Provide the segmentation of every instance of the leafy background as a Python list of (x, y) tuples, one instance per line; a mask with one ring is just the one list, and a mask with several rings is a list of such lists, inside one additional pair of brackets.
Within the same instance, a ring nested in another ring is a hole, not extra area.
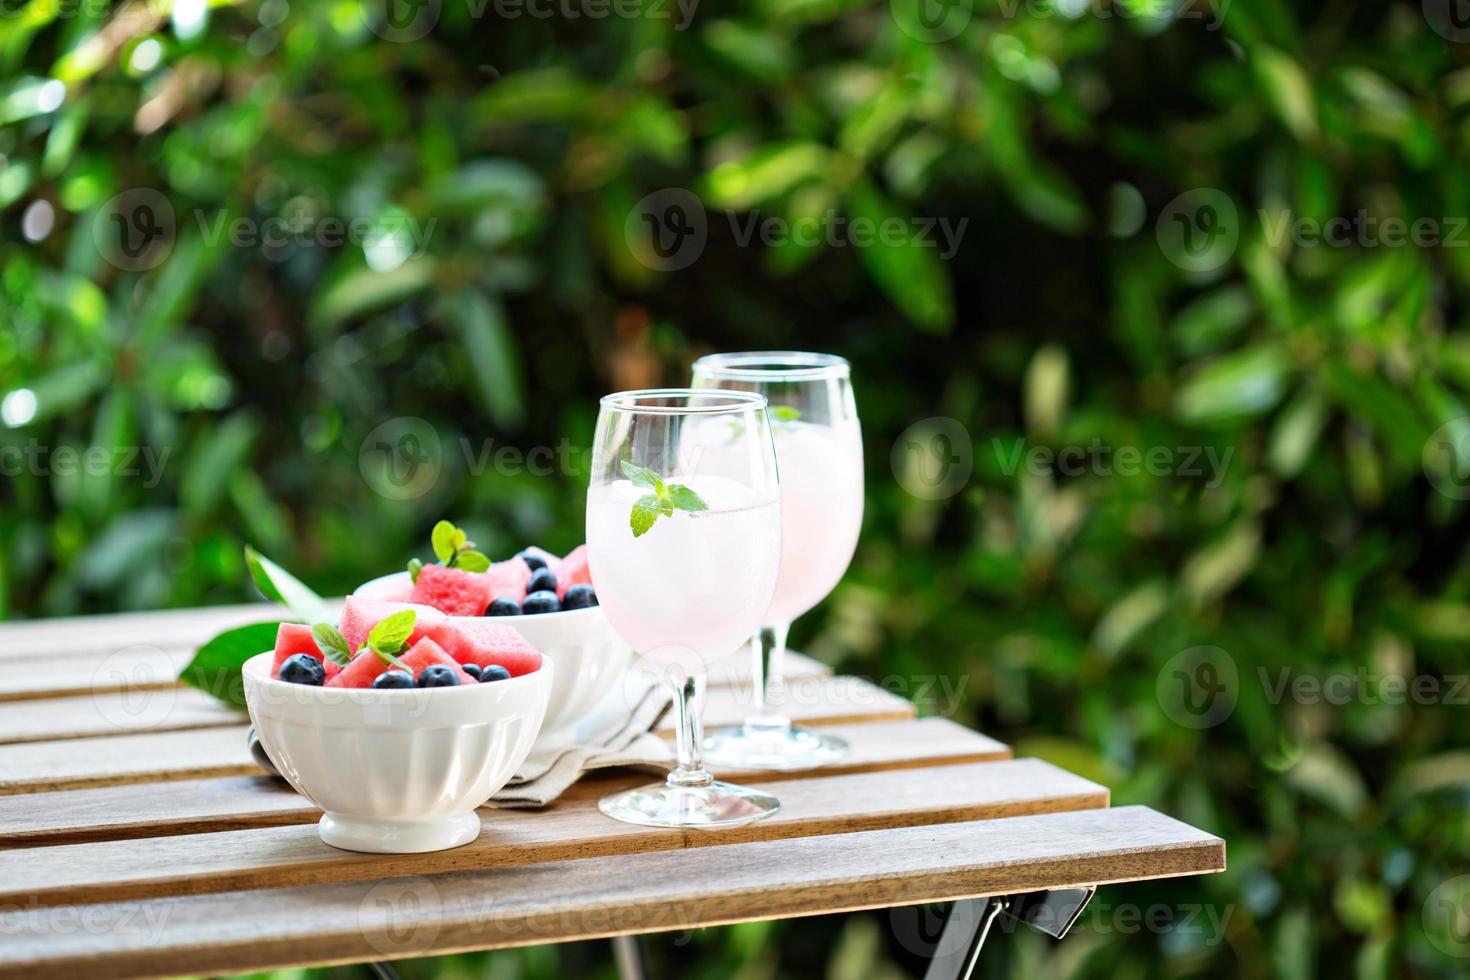
[[(598, 393), (686, 379), (689, 359), (705, 350), (789, 347), (836, 351), (853, 360), (868, 453), (868, 511), (861, 548), (844, 585), (797, 628), (796, 642), (847, 672), (964, 685), (964, 700), (923, 704), (1112, 786), (1116, 802), (1154, 805), (1230, 840), (1230, 871), (1217, 877), (1104, 890), (1108, 906), (1207, 906), (1226, 926), (1129, 930), (1122, 916), (1102, 910), (1060, 945), (1020, 932), (986, 954), (986, 976), (1461, 976), (1466, 948), (1423, 914), (1432, 889), (1470, 867), (1470, 753), (1464, 704), (1273, 702), (1257, 671), (1464, 677), (1470, 633), (1465, 503), (1433, 487), (1464, 472), (1433, 435), (1463, 436), (1470, 349), (1460, 325), (1470, 272), (1464, 247), (1300, 247), (1267, 234), (1269, 216), (1394, 215), (1452, 223), (1470, 213), (1468, 52), (1430, 25), (1445, 4), (1381, 3), (955, 3), (964, 30), (931, 43), (899, 0), (704, 0), (684, 31), (671, 16), (537, 18), (446, 0), (432, 31), (408, 44), (381, 40), (350, 0), (88, 4), (14, 0), (0, 7), (0, 292), (0, 447), (167, 449), (163, 478), (12, 467), (0, 487), (0, 609), (9, 618), (242, 600), (241, 545), (250, 541), (324, 591), (344, 589), (419, 552), (435, 518), (453, 516), (496, 558), (532, 540), (559, 550), (579, 541), (584, 484), (575, 453), (549, 477), (507, 465), (474, 472), (458, 446), (586, 447)], [(655, 965), (693, 975), (883, 977), (923, 970), (899, 918), (874, 914), (722, 929), (648, 943)], [(831, 208), (845, 215), (968, 218), (960, 249), (741, 246), (725, 215), (810, 216)], [(996, 447), (1087, 445), (1230, 450), (1225, 477), (1008, 472)], [(436, 220), (427, 252), (407, 257), (391, 245), (237, 247), (205, 233), (220, 218)], [(907, 426), (932, 415), (959, 419), (974, 446), (975, 471), (960, 493), (932, 502), (904, 491), (889, 456)], [(404, 502), (374, 491), (358, 452), (377, 425), (405, 415), (430, 420), (443, 445), (443, 471), (428, 493)], [(165, 262), (139, 274), (106, 263), (92, 233), (117, 193), (138, 187), (164, 194), (178, 219)], [(658, 272), (624, 229), (636, 201), (666, 187), (692, 190), (707, 207), (708, 245), (686, 270)], [(1178, 652), (1216, 645), (1238, 669), (1238, 704), (1216, 727), (1183, 728), (1161, 706), (1159, 676)], [(1216, 268), (1187, 272), (1155, 231), (1175, 196), (1202, 187), (1227, 194), (1239, 243)], [(404, 964), (414, 977), (610, 975), (605, 943)]]

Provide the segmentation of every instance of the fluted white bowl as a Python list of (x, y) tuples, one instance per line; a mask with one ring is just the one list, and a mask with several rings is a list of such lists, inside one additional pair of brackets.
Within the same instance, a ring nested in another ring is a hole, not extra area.
[(242, 668), (248, 712), (267, 753), (291, 786), (325, 811), (319, 826), (322, 841), (343, 849), (383, 853), (413, 853), (440, 850), (465, 844), (477, 836), (481, 825), (475, 810), (506, 784), (531, 750), (544, 719), (556, 666), (544, 660), (539, 670), (503, 681), (449, 688), (390, 690), (328, 688), (286, 683), (270, 677), (273, 652), (252, 657)]
[[(633, 651), (614, 629), (599, 606), (561, 612), (496, 618), (494, 622), (513, 628), (556, 666), (540, 741), (543, 746), (571, 739), (574, 728), (624, 675), (635, 659)], [(406, 571), (371, 580), (356, 589), (354, 595), (363, 598), (401, 600), (413, 586)]]

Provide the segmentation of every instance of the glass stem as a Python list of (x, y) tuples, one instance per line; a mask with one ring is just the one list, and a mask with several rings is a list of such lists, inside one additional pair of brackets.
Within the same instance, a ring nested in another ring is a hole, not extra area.
[(671, 678), (675, 689), (675, 704), (678, 715), (678, 737), (677, 742), (678, 766), (666, 777), (670, 786), (688, 787), (706, 786), (714, 782), (711, 774), (703, 767), (701, 749), (703, 740), (702, 717), (705, 677), (702, 671)]
[(783, 692), (784, 662), (790, 626), (790, 622), (771, 626), (762, 627), (752, 639), (754, 708), (745, 721), (746, 728), (757, 732), (774, 733), (789, 731), (792, 725), (789, 717), (771, 707), (773, 701), (778, 703)]

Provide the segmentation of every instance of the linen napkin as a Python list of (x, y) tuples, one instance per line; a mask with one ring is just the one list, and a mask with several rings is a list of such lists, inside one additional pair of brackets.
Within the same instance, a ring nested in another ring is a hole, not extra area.
[[(561, 742), (549, 743), (541, 738), (506, 786), (485, 805), (501, 808), (540, 808), (556, 800), (586, 772), (619, 766), (639, 768), (663, 774), (675, 764), (671, 747), (652, 732), (672, 703), (672, 689), (653, 672), (633, 669), (626, 674), (623, 683), (615, 686)], [(278, 777), (280, 773), (270, 759), (252, 726), (247, 733), (248, 748), (256, 762), (267, 772)]]

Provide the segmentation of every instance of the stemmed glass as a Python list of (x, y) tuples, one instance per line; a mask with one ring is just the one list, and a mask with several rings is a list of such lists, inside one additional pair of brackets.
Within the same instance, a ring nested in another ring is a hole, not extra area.
[(587, 505), (588, 556), (601, 607), (614, 628), (641, 656), (659, 666), (675, 687), (678, 713), (678, 764), (664, 782), (605, 797), (598, 805), (604, 814), (626, 822), (659, 827), (717, 827), (749, 822), (776, 812), (780, 802), (768, 794), (715, 780), (701, 763), (702, 707), (707, 663), (736, 652), (760, 623), (773, 595), (780, 556), (781, 500), (766, 399), (757, 393), (663, 389), (616, 393), (600, 400)]
[(758, 393), (767, 396), (779, 468), (782, 503), (782, 552), (776, 592), (751, 646), (754, 654), (754, 708), (741, 727), (711, 734), (704, 742), (705, 756), (714, 764), (744, 769), (799, 770), (828, 764), (846, 754), (847, 744), (839, 738), (795, 726), (778, 708), (783, 696), (783, 664), (790, 624), (827, 596), (845, 573), (854, 553), (863, 515), (864, 489), (861, 435), (847, 361), (835, 355), (779, 351), (717, 354), (699, 358), (693, 366), (693, 387)]

